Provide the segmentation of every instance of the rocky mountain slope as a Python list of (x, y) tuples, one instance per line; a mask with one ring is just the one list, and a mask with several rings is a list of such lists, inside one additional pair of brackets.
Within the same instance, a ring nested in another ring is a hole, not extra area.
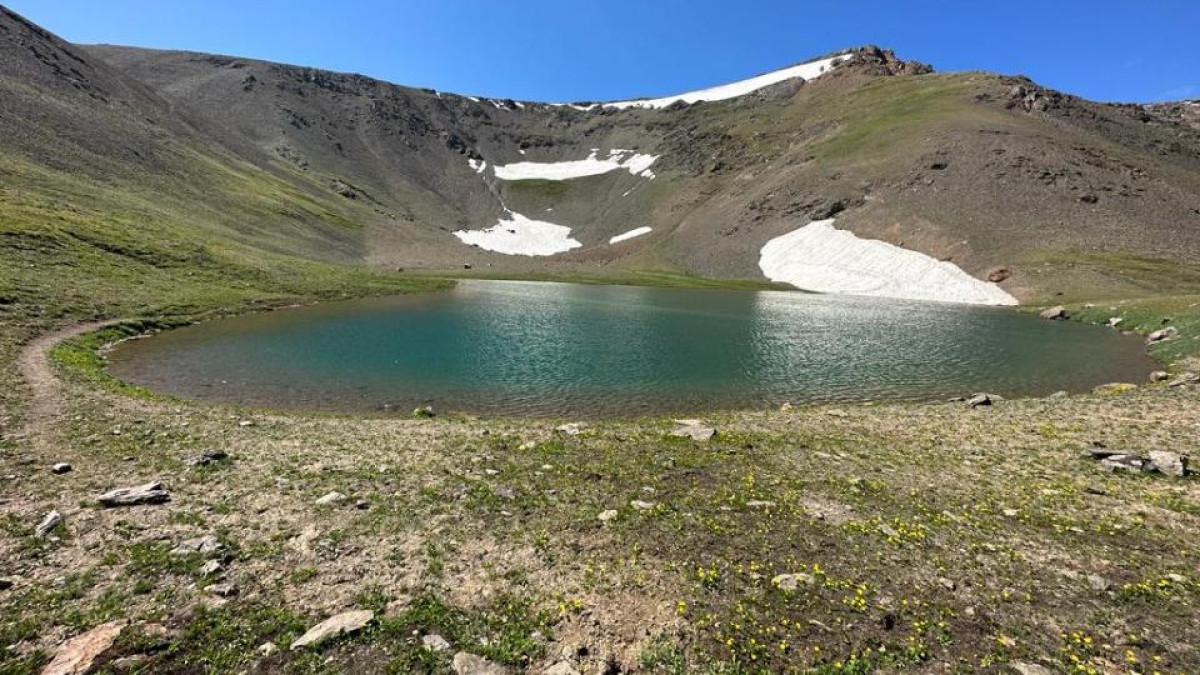
[[(68, 44), (7, 11), (0, 15), (0, 153), (5, 171), (6, 240), (38, 241), (47, 236), (37, 214), (62, 208), (93, 215), (84, 243), (111, 251), (111, 236), (153, 249), (143, 260), (180, 251), (229, 258), (268, 254), (414, 270), (473, 269), (492, 274), (663, 271), (726, 279), (765, 279), (764, 246), (814, 221), (833, 218), (838, 229), (928, 255), (926, 267), (899, 270), (912, 278), (943, 261), (973, 276), (959, 278), (972, 292), (1031, 300), (1059, 293), (1096, 296), (1169, 291), (1192, 284), (1200, 274), (1189, 264), (1200, 251), (1200, 138), (1192, 106), (1101, 105), (1048, 90), (1024, 79), (973, 73), (939, 74), (874, 47), (859, 48), (796, 67), (807, 79), (763, 76), (768, 85), (725, 100), (562, 105), (477, 98), (398, 86), (370, 78), (224, 56)], [(852, 248), (865, 289), (895, 287), (893, 275), (909, 258), (887, 246), (877, 261)], [(819, 248), (794, 251), (789, 269), (826, 253)], [(839, 270), (816, 270), (818, 282)], [(74, 246), (80, 232), (66, 228)]]

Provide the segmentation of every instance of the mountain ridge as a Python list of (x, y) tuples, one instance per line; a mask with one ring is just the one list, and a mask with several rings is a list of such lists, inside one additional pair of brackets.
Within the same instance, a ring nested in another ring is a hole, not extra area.
[[(665, 271), (722, 279), (764, 280), (757, 258), (767, 242), (814, 221), (837, 217), (837, 227), (957, 265), (978, 280), (996, 279), (1007, 292), (1025, 301), (1093, 290), (1120, 295), (1181, 281), (1161, 272), (1200, 253), (1200, 133), (1186, 122), (1187, 105), (1157, 107), (1094, 103), (1039, 86), (1026, 78), (972, 72), (940, 74), (877, 47), (864, 47), (820, 77), (782, 81), (727, 100), (672, 104), (653, 109), (557, 105), (472, 97), (398, 85), (364, 76), (227, 56), (109, 46), (72, 46), (43, 31), (28, 39), (63, 45), (98, 70), (103, 92), (147, 119), (162, 118), (165, 132), (128, 131), (129, 119), (95, 124), (97, 110), (78, 105), (54, 125), (95, 158), (125, 157), (130, 164), (98, 170), (112, 174), (156, 166), (137, 157), (163, 144), (198, 152), (222, 166), (253, 167), (254, 177), (319, 208), (276, 208), (258, 223), (239, 216), (234, 237), (253, 247), (270, 238), (273, 252), (320, 260), (357, 261), (378, 268), (437, 272), (470, 267), (479, 274), (556, 274)], [(528, 221), (568, 228), (578, 247), (540, 257), (513, 256), (466, 245), (454, 232), (506, 233), (515, 212)], [(653, 157), (652, 178), (618, 171), (562, 180), (510, 180), (495, 169), (516, 163), (578, 163), (595, 150), (605, 155), (620, 151)], [(8, 56), (0, 69), (10, 87), (35, 85), (63, 97), (74, 96), (69, 74), (28, 76), (29, 57)], [(227, 199), (244, 211), (243, 197), (198, 187), (190, 202)], [(40, 161), (54, 153), (10, 139), (6, 149)], [(9, 118), (7, 128), (20, 129), (43, 114), (31, 108)], [(627, 231), (649, 229), (643, 236), (609, 243)], [(161, 165), (138, 181), (165, 180)], [(300, 235), (279, 238), (277, 227)]]

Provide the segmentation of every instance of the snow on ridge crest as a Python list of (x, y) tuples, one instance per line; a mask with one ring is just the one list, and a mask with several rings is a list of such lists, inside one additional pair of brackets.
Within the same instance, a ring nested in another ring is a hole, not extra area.
[(998, 286), (973, 277), (952, 263), (938, 260), (925, 254), (878, 240), (861, 239), (851, 232), (834, 228), (834, 218), (810, 223), (798, 229), (770, 240), (761, 249), (759, 265), (765, 276), (772, 281), (783, 282), (805, 290), (841, 295), (855, 295), (982, 305), (1017, 305), (1019, 301)]
[(586, 159), (555, 162), (534, 162), (530, 161), (494, 166), (494, 175), (500, 180), (524, 180), (537, 179), (558, 181), (602, 174), (625, 168), (631, 174), (653, 179), (655, 175), (648, 169), (660, 156), (639, 153), (629, 150), (615, 149), (609, 150), (607, 158), (603, 159), (598, 158), (599, 149), (594, 148)]
[(665, 97), (649, 99), (640, 99), (602, 103), (585, 107), (590, 110), (599, 107), (622, 109), (633, 108), (645, 108), (658, 109), (667, 107), (677, 102), (692, 103), (703, 101), (719, 101), (739, 97), (780, 82), (796, 78), (811, 80), (831, 71), (840, 64), (853, 58), (853, 53), (846, 53), (793, 66), (736, 82)]

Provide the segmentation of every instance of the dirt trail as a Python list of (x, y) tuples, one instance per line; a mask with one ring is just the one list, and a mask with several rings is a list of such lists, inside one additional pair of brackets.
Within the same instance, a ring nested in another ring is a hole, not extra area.
[(80, 324), (40, 335), (24, 347), (17, 361), (18, 372), (30, 389), (31, 403), (26, 416), (16, 433), (16, 437), (24, 440), (36, 448), (43, 445), (49, 440), (52, 422), (58, 417), (61, 405), (62, 384), (55, 373), (49, 354), (54, 346), (65, 340), (118, 323), (115, 319)]

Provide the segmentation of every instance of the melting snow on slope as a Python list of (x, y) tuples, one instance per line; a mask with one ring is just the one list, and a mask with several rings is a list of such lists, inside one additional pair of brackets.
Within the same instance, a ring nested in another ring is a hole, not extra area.
[(547, 256), (567, 251), (582, 246), (580, 242), (570, 237), (571, 228), (544, 221), (532, 220), (518, 213), (509, 212), (507, 218), (503, 218), (493, 227), (481, 230), (460, 230), (452, 233), (466, 244), (477, 246), (483, 249), (508, 255)]
[(615, 236), (609, 239), (609, 244), (614, 244), (652, 232), (652, 228), (647, 226), (643, 226)]
[(486, 169), (487, 165), (487, 161), (478, 160), (471, 157), (468, 161), (471, 168), (477, 173), (483, 173)]
[(854, 57), (850, 53), (836, 56), (790, 67), (745, 80), (696, 91), (661, 98), (611, 102), (596, 105), (603, 107), (623, 109), (628, 108), (664, 108), (680, 101), (688, 103), (725, 100), (745, 95), (774, 84), (795, 78), (813, 79), (832, 70), (835, 66), (834, 61), (843, 62)]
[(496, 177), (503, 180), (522, 180), (537, 179), (558, 181), (603, 174), (623, 168), (633, 174), (651, 178), (655, 175), (648, 169), (659, 157), (654, 155), (636, 153), (629, 150), (614, 149), (609, 151), (606, 159), (598, 158), (599, 149), (593, 149), (588, 158), (581, 160), (554, 162), (523, 162), (493, 167)]
[(770, 240), (761, 250), (759, 266), (768, 279), (815, 292), (989, 305), (1017, 305), (1018, 301), (996, 285), (975, 278), (950, 262), (939, 261), (922, 253), (906, 249), (878, 240), (861, 239), (851, 232), (834, 228), (832, 219), (812, 222), (792, 232)]

